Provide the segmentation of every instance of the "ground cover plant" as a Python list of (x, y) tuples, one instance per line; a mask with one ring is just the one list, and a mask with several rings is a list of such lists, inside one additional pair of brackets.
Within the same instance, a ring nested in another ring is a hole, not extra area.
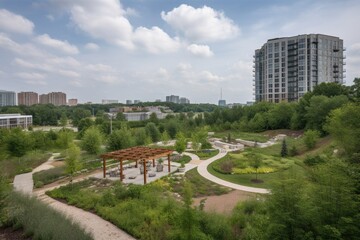
[(231, 191), (231, 189), (217, 184), (206, 179), (201, 176), (198, 172), (196, 168), (195, 168), (185, 173), (185, 177), (179, 176), (168, 176), (164, 178), (164, 181), (168, 182), (173, 192), (179, 193), (181, 196), (183, 193), (184, 181), (187, 180), (193, 190), (193, 197), (199, 197), (225, 194)]
[(137, 185), (133, 185), (125, 186), (118, 182), (111, 183), (107, 181), (93, 179), (89, 179), (84, 181), (67, 185), (51, 191), (47, 193), (51, 197), (64, 200), (68, 203), (84, 209), (92, 211), (126, 231), (138, 239), (205, 239), (233, 239), (229, 220), (223, 216), (215, 214), (207, 214), (191, 207), (191, 187), (184, 187), (183, 201), (175, 198), (173, 193), (169, 191), (170, 187), (168, 183), (162, 180), (143, 186)]
[(201, 159), (199, 160), (206, 160), (214, 156), (216, 156), (219, 152), (219, 150), (217, 149), (204, 149), (206, 150), (202, 150), (195, 152), (191, 151), (187, 151), (195, 154)]
[(87, 233), (76, 224), (71, 221), (58, 212), (42, 203), (38, 200), (22, 195), (23, 194), (12, 192), (5, 200), (5, 205), (1, 210), (1, 221), (4, 226), (12, 226), (16, 229), (23, 228), (25, 235), (34, 239), (48, 239), (59, 240), (68, 239), (71, 235), (71, 239), (83, 240), (92, 239), (91, 235)]

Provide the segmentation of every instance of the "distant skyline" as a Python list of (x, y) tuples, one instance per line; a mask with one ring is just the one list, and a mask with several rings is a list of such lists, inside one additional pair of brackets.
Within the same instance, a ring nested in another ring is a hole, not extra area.
[(65, 92), (68, 98), (78, 98), (80, 103), (89, 101), (99, 103), (104, 99), (114, 99), (124, 102), (128, 99), (138, 99), (145, 101), (165, 100), (165, 96), (172, 95), (186, 96), (193, 103), (217, 103), (220, 98), (220, 88), (227, 103), (237, 102), (243, 103), (253, 99), (252, 70), (254, 51), (262, 46), (268, 39), (303, 34), (316, 33), (337, 36), (344, 40), (346, 60), (346, 85), (352, 84), (353, 79), (360, 76), (360, 33), (357, 29), (357, 24), (360, 20), (360, 0), (336, 0), (276, 0), (272, 1), (248, 0), (194, 0), (190, 1), (166, 0), (43, 0), (32, 1), (12, 0), (0, 0), (0, 89), (17, 92), (28, 91), (43, 93), (58, 91)]

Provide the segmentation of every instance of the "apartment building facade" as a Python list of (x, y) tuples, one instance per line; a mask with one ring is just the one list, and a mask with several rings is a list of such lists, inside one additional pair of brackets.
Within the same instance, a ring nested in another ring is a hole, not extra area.
[(32, 92), (20, 92), (16, 95), (18, 95), (18, 105), (24, 105), (29, 106), (34, 105), (39, 103), (39, 100), (38, 93)]
[(256, 102), (263, 101), (274, 102), (289, 101), (287, 102), (296, 101), (304, 95), (307, 91), (312, 91), (315, 86), (323, 82), (336, 82), (341, 84), (344, 82), (345, 72), (344, 66), (345, 62), (343, 40), (337, 37), (319, 34), (306, 34), (291, 37), (277, 38), (268, 40), (261, 48), (255, 51), (254, 60), (254, 83), (253, 83)]
[(15, 92), (11, 91), (0, 90), (0, 107), (5, 106), (15, 106), (16, 104), (16, 96)]

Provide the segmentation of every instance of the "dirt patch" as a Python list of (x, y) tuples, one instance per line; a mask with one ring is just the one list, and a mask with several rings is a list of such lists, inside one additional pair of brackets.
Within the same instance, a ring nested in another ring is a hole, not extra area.
[(193, 205), (195, 206), (199, 206), (201, 200), (206, 198), (205, 204), (204, 207), (204, 211), (209, 212), (214, 212), (224, 214), (230, 214), (235, 206), (236, 206), (238, 202), (241, 202), (249, 199), (254, 198), (258, 195), (256, 194), (238, 190), (234, 190), (229, 193), (223, 195), (217, 196), (212, 196), (195, 198), (194, 201)]
[(25, 238), (24, 233), (21, 229), (17, 230), (13, 230), (12, 228), (0, 228), (0, 239), (3, 240), (29, 240), (32, 238), (26, 237)]
[(65, 164), (65, 162), (63, 161), (55, 161), (51, 163), (52, 166), (57, 167), (64, 166)]

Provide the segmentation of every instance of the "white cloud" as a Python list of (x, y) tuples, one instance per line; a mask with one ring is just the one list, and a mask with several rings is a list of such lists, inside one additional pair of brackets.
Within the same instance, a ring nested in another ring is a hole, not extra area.
[[(140, 26), (134, 30), (134, 28), (126, 17), (137, 13), (132, 9), (126, 9), (125, 11), (119, 1), (109, 0), (95, 0), (91, 1), (78, 1), (74, 3), (69, 1), (65, 4), (67, 8), (70, 8), (71, 19), (81, 30), (89, 34), (94, 38), (103, 39), (108, 42), (132, 51), (140, 47), (151, 53), (155, 53), (174, 52), (178, 50), (180, 46), (179, 39), (170, 37), (166, 32), (156, 26), (149, 28)], [(60, 0), (57, 1), (61, 4)]]
[(58, 70), (58, 74), (59, 74), (66, 77), (77, 78), (81, 76), (80, 74), (74, 71), (66, 70)]
[(71, 3), (70, 10), (72, 21), (82, 30), (90, 34), (92, 37), (106, 40), (106, 41), (123, 47), (127, 49), (133, 49), (134, 47), (132, 40), (132, 27), (129, 21), (124, 16), (125, 12), (122, 7), (119, 1), (107, 0), (95, 0), (91, 1), (79, 1)]
[(157, 72), (157, 74), (156, 72), (157, 77), (164, 79), (169, 79), (170, 76), (168, 71), (164, 68), (160, 67)]
[(358, 51), (360, 52), (360, 42), (359, 42), (352, 44), (349, 48), (349, 50)]
[(17, 76), (24, 79), (35, 80), (41, 80), (45, 79), (46, 75), (38, 73), (33, 72), (29, 73), (25, 72), (20, 72), (22, 73), (17, 73), (16, 76)]
[(103, 64), (90, 64), (86, 66), (86, 69), (96, 72), (111, 72), (115, 70), (111, 67), (111, 66)]
[(34, 28), (34, 24), (32, 22), (20, 15), (15, 14), (5, 9), (0, 9), (0, 29), (11, 32), (15, 33), (28, 34), (32, 34)]
[(224, 81), (224, 78), (212, 73), (209, 71), (202, 71), (199, 75), (199, 79), (200, 81), (204, 81), (211, 82), (211, 83)]
[(55, 19), (55, 17), (53, 15), (49, 14), (45, 16), (51, 21), (54, 21)]
[(117, 82), (118, 82), (119, 79), (115, 76), (111, 75), (103, 75), (105, 76), (101, 76), (95, 79), (97, 80), (97, 81), (109, 84), (113, 84)]
[(99, 48), (99, 46), (97, 44), (93, 43), (87, 43), (85, 46), (86, 49), (91, 50), (98, 50)]
[(28, 55), (38, 57), (43, 57), (45, 54), (43, 52), (32, 45), (30, 44), (20, 44), (14, 41), (5, 34), (0, 32), (0, 47), (1, 47), (8, 50), (18, 54), (21, 55)]
[(165, 21), (177, 31), (181, 32), (185, 37), (193, 41), (216, 41), (223, 40), (235, 37), (239, 32), (239, 28), (234, 24), (232, 20), (228, 18), (221, 12), (215, 10), (210, 7), (204, 6), (201, 8), (195, 8), (185, 4), (183, 4), (178, 7), (167, 13), (163, 12), (161, 14), (163, 20)]
[(141, 27), (137, 28), (134, 34), (134, 41), (151, 53), (174, 52), (175, 52), (179, 49), (180, 45), (180, 44), (177, 39), (172, 38), (166, 33), (161, 29), (157, 27), (153, 27), (150, 29), (144, 27)]
[(62, 51), (68, 54), (78, 54), (79, 52), (78, 48), (67, 41), (63, 41), (52, 38), (48, 35), (46, 34), (44, 34), (37, 37), (37, 42), (38, 42), (46, 46)]
[(210, 57), (214, 55), (209, 46), (205, 45), (192, 44), (188, 46), (187, 49), (189, 52), (196, 56), (203, 57)]

